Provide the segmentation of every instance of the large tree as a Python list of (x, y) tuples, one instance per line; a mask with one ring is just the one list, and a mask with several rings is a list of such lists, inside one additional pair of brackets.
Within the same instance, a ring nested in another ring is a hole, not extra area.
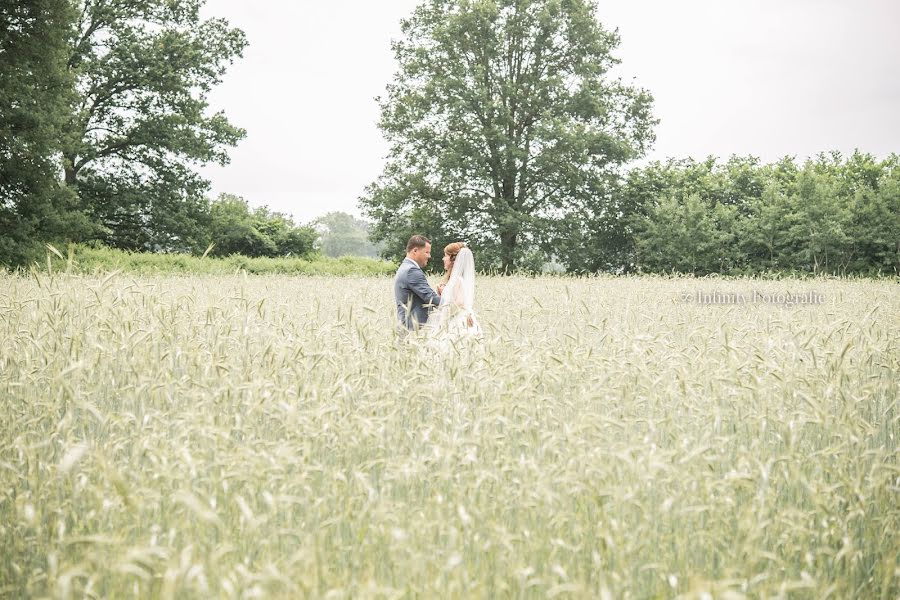
[(196, 171), (197, 164), (227, 162), (226, 149), (242, 138), (244, 131), (230, 124), (222, 112), (210, 114), (206, 96), (246, 45), (245, 34), (221, 19), (201, 19), (199, 12), (205, 0), (76, 0), (78, 17), (67, 63), (77, 82), (79, 100), (65, 140), (64, 153), (65, 182), (79, 193), (84, 210), (99, 227), (98, 238), (115, 246), (132, 249), (167, 250), (196, 250), (208, 183)]
[(611, 178), (623, 164), (642, 155), (652, 141), (651, 95), (610, 75), (617, 61), (611, 54), (620, 41), (617, 32), (605, 30), (597, 20), (595, 4), (589, 0), (425, 0), (402, 25), (403, 37), (392, 45), (399, 68), (381, 103), (380, 127), (392, 146), (385, 171), (360, 202), (375, 223), (374, 236), (397, 247), (414, 228), (439, 237), (464, 237), (483, 248), (481, 265), (491, 255), (502, 270), (514, 269), (528, 252), (541, 244), (549, 252), (587, 207), (604, 203)]
[(80, 229), (79, 221), (74, 214), (74, 195), (60, 185), (59, 166), (60, 138), (74, 97), (73, 82), (66, 69), (67, 43), (75, 16), (69, 0), (19, 0), (0, 3), (0, 265), (17, 266), (35, 257), (40, 242), (57, 241), (65, 236), (66, 230)]

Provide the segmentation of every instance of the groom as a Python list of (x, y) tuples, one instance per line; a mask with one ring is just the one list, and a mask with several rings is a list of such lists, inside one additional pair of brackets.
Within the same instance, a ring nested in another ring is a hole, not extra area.
[(397, 310), (397, 316), (401, 330), (415, 330), (426, 323), (429, 314), (428, 307), (439, 305), (440, 295), (430, 287), (422, 270), (430, 258), (431, 248), (430, 240), (421, 235), (413, 235), (408, 241), (406, 249), (407, 253), (397, 272), (394, 281), (394, 291)]

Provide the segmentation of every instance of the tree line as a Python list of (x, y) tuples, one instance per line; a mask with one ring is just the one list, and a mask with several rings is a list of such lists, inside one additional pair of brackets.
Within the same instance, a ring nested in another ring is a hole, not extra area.
[(672, 159), (633, 169), (655, 141), (652, 94), (615, 76), (619, 33), (605, 28), (597, 19), (594, 0), (423, 0), (401, 25), (403, 36), (392, 44), (398, 70), (380, 100), (380, 127), (391, 146), (383, 172), (359, 201), (369, 223), (336, 212), (310, 224), (296, 224), (287, 216), (227, 194), (213, 200), (197, 165), (228, 162), (228, 152), (246, 133), (208, 105), (207, 96), (248, 44), (243, 32), (219, 18), (200, 18), (203, 0), (21, 0), (0, 3), (0, 265), (19, 266), (43, 255), (45, 243), (79, 242), (137, 251), (288, 256), (352, 253), (398, 259), (411, 233), (431, 235), (437, 247), (463, 238), (478, 249), (480, 266), (502, 272), (539, 271), (550, 262), (572, 273), (614, 272), (758, 273), (771, 271), (850, 274), (900, 272), (900, 195), (896, 154), (881, 160), (866, 154), (825, 154), (801, 164), (790, 158), (766, 165), (751, 157), (707, 160)]
[(245, 131), (231, 124), (222, 112), (211, 112), (206, 97), (247, 44), (243, 32), (219, 18), (201, 19), (202, 0), (21, 0), (0, 5), (0, 264), (17, 267), (41, 255), (43, 243), (87, 242), (129, 250), (165, 252), (203, 252), (215, 241), (214, 253), (247, 252), (256, 255), (306, 254), (312, 250), (313, 231), (264, 208), (253, 210), (233, 196), (211, 201), (206, 197), (210, 184), (197, 173), (196, 165), (228, 162), (227, 149), (244, 137)]
[(570, 269), (585, 272), (596, 271), (713, 274), (803, 273), (847, 275), (900, 274), (900, 156), (893, 154), (883, 160), (858, 152), (846, 157), (836, 152), (821, 154), (800, 164), (789, 156), (767, 165), (752, 157), (733, 157), (723, 162), (711, 157), (703, 161), (671, 160), (632, 170), (611, 188), (611, 202), (597, 205), (618, 207), (615, 215), (604, 211), (588, 214), (580, 226), (569, 229), (569, 238), (559, 254)]
[(190, 253), (223, 256), (238, 254), (250, 257), (377, 255), (377, 249), (368, 239), (368, 224), (344, 213), (332, 212), (308, 224), (298, 224), (285, 215), (262, 207), (252, 207), (242, 198), (228, 193), (209, 199), (209, 183), (197, 173), (197, 164), (228, 163), (227, 150), (243, 138), (246, 132), (230, 123), (223, 112), (211, 112), (206, 97), (248, 43), (242, 31), (219, 18), (201, 19), (202, 0), (21, 0), (0, 5), (0, 266), (17, 267), (44, 256), (46, 242), (60, 247), (73, 242), (133, 251)]
[(397, 259), (410, 233), (430, 233), (438, 247), (450, 241), (467, 240), (479, 250), (479, 265), (502, 272), (542, 270), (548, 261), (574, 273), (613, 272), (757, 273), (761, 272), (862, 273), (900, 273), (900, 194), (896, 154), (880, 161), (866, 154), (824, 154), (800, 165), (790, 157), (766, 166), (752, 157), (697, 161), (680, 158), (629, 169), (654, 142), (653, 97), (648, 91), (622, 82), (614, 73), (619, 35), (598, 23), (596, 3), (589, 0), (424, 0), (402, 24), (403, 37), (393, 45), (398, 70), (381, 101), (381, 128), (391, 147), (385, 170), (360, 201), (373, 226), (373, 235)]

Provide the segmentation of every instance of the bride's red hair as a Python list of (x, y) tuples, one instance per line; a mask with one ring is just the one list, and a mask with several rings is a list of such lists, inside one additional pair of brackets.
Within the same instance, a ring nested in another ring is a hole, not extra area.
[(444, 279), (445, 283), (449, 278), (450, 274), (452, 270), (452, 264), (455, 260), (457, 255), (466, 245), (465, 243), (460, 241), (451, 243), (445, 246), (444, 251), (444, 255), (450, 257), (451, 261), (451, 271), (446, 272)]

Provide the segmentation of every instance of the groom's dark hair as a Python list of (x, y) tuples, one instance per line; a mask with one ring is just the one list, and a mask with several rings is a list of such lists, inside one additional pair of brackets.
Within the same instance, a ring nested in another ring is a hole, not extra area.
[(411, 237), (408, 242), (406, 248), (407, 254), (415, 248), (421, 248), (428, 244), (432, 242), (427, 238), (425, 236), (416, 234)]

